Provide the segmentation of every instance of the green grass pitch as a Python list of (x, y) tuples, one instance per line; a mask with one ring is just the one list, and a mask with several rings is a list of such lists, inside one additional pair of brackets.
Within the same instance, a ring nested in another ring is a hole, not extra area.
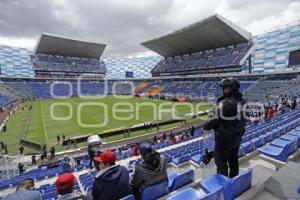
[[(202, 103), (197, 105), (194, 103), (174, 103), (169, 101), (148, 99), (143, 99), (135, 97), (128, 97), (128, 99), (120, 99), (112, 96), (108, 96), (102, 99), (84, 99), (76, 97), (68, 99), (52, 99), (29, 101), (24, 103), (19, 106), (20, 109), (26, 105), (32, 105), (31, 118), (26, 136), (26, 139), (40, 144), (47, 144), (48, 147), (55, 145), (58, 150), (65, 150), (60, 145), (56, 144), (56, 139), (57, 135), (69, 137), (91, 134), (100, 133), (106, 130), (121, 128), (131, 127), (136, 124), (143, 123), (147, 121), (153, 121), (156, 119), (155, 114), (159, 115), (160, 110), (176, 110), (178, 116), (183, 116), (188, 113), (196, 111), (211, 109), (213, 105)], [(11, 116), (7, 123), (7, 132), (0, 134), (0, 140), (8, 144), (8, 149), (10, 154), (15, 154), (18, 150), (22, 130), (25, 126), (28, 110), (17, 109), (20, 110)], [(107, 142), (118, 140), (123, 138), (123, 134), (106, 138)], [(147, 133), (145, 131), (140, 131), (131, 134), (131, 137)], [(173, 124), (162, 127), (164, 129), (177, 125)], [(33, 151), (26, 149), (25, 153), (30, 153)], [(166, 114), (163, 120), (167, 120)], [(52, 113), (57, 119), (53, 118)], [(116, 119), (117, 116), (122, 119)], [(86, 145), (85, 143), (78, 146)], [(81, 123), (87, 127), (82, 126)], [(192, 105), (192, 111), (190, 107)], [(56, 103), (57, 105), (53, 107)], [(51, 110), (51, 105), (53, 109)]]

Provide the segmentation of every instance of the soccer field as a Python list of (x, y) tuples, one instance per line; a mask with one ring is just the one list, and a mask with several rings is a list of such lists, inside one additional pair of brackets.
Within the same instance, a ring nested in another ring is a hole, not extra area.
[[(112, 96), (108, 96), (102, 99), (83, 99), (78, 97), (67, 99), (51, 99), (31, 101), (26, 102), (20, 105), (18, 111), (10, 117), (7, 123), (7, 132), (0, 134), (1, 140), (8, 144), (9, 153), (17, 151), (22, 132), (22, 130), (27, 140), (41, 144), (47, 144), (48, 147), (54, 145), (58, 147), (58, 150), (63, 150), (57, 144), (56, 138), (58, 134), (62, 139), (62, 134), (66, 135), (66, 139), (70, 137), (89, 134), (98, 134), (104, 131), (114, 129), (131, 127), (136, 124), (143, 123), (149, 121), (156, 121), (161, 114), (162, 120), (172, 119), (171, 112), (167, 111), (174, 111), (176, 115), (183, 118), (185, 114), (197, 111), (211, 109), (212, 105), (208, 104), (182, 103), (178, 103), (161, 100), (145, 99), (134, 97), (128, 97), (128, 99), (122, 99)], [(123, 135), (119, 136), (114, 136), (105, 139), (111, 141), (122, 139)], [(28, 128), (24, 133), (24, 129), (26, 122), (26, 118), (30, 115), (30, 121), (28, 121)], [(140, 131), (135, 134), (134, 132), (131, 136), (141, 135), (147, 132)], [(177, 125), (175, 124), (162, 127), (164, 129)], [(32, 105), (32, 110), (28, 111), (29, 105)], [(21, 109), (27, 105), (27, 108)]]

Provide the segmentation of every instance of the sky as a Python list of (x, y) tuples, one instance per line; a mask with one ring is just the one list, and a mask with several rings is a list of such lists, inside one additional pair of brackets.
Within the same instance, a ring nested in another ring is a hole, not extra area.
[(255, 35), (259, 34), (282, 25), (295, 22), (300, 19), (300, 0), (0, 0), (0, 44), (29, 48), (32, 50), (42, 32), (44, 32), (91, 41), (108, 44), (103, 56), (124, 57), (153, 55), (153, 53), (140, 45), (140, 43), (177, 30), (208, 17), (217, 13), (240, 26)]

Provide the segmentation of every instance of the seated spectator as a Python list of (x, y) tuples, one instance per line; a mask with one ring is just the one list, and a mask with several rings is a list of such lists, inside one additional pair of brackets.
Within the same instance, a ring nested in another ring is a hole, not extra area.
[(63, 162), (62, 164), (62, 168), (63, 172), (66, 172), (64, 173), (68, 172), (72, 172), (73, 170), (71, 164), (71, 160), (68, 156), (67, 154), (65, 155), (64, 156), (64, 157), (62, 161)]
[(26, 178), (28, 179), (25, 179), (17, 185), (16, 192), (8, 195), (1, 200), (42, 200), (42, 196), (41, 196), (40, 192), (32, 190), (34, 189), (34, 180), (30, 178)]
[(106, 200), (119, 199), (129, 195), (130, 194), (129, 179), (129, 174), (128, 170), (124, 167), (119, 165), (116, 165), (115, 160), (116, 162), (116, 156), (115, 152), (111, 151), (104, 151), (101, 155), (94, 158), (98, 165), (100, 170), (96, 176), (93, 184), (92, 195), (94, 200)]
[(141, 144), (140, 145), (140, 153), (143, 161), (138, 165), (136, 166), (132, 181), (131, 182), (131, 187), (134, 195), (136, 199), (140, 199), (140, 196), (143, 190), (147, 187), (168, 180), (167, 171), (167, 163), (164, 159), (160, 154), (161, 153), (156, 152), (149, 143), (145, 142)]
[(76, 180), (75, 176), (71, 173), (64, 173), (60, 175), (59, 175), (55, 183), (57, 192), (59, 196), (58, 195), (58, 200), (74, 200), (81, 199), (83, 198), (81, 193), (77, 191), (74, 191), (74, 186), (76, 182)]

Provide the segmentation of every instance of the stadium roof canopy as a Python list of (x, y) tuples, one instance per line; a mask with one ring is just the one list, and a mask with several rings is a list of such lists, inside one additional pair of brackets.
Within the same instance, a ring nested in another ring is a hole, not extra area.
[(76, 39), (59, 36), (46, 33), (42, 33), (41, 37), (40, 38), (35, 47), (35, 53), (48, 54), (53, 55), (57, 55), (73, 57), (90, 58), (94, 58), (99, 59), (101, 56), (106, 46), (106, 44), (102, 44), (94, 42), (84, 41), (78, 40)]
[(247, 42), (252, 38), (250, 33), (219, 15), (214, 15), (210, 17), (182, 29), (158, 38), (147, 41), (140, 44), (155, 52), (165, 57), (175, 56), (208, 50), (237, 44)]

